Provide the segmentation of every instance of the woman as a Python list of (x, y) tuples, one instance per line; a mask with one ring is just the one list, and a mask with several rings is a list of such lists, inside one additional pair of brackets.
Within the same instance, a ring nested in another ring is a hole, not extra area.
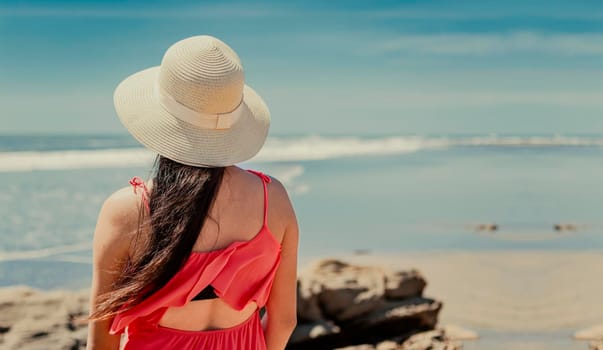
[[(296, 323), (296, 277), (298, 229), (294, 212), (284, 187), (277, 181), (257, 171), (246, 171), (234, 165), (253, 157), (263, 145), (268, 132), (270, 117), (268, 109), (259, 95), (244, 84), (243, 69), (235, 52), (223, 42), (210, 36), (196, 36), (177, 42), (166, 51), (161, 66), (139, 72), (125, 79), (115, 91), (114, 102), (121, 122), (140, 143), (158, 154), (152, 179), (147, 183), (136, 177), (129, 181), (132, 186), (117, 191), (106, 200), (100, 212), (94, 236), (93, 255), (93, 274), (88, 349), (119, 349), (122, 332), (126, 349), (283, 349)], [(260, 321), (260, 308), (266, 311)]]

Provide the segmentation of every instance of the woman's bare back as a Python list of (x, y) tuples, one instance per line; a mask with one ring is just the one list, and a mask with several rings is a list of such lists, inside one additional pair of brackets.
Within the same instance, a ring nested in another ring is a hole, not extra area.
[[(227, 168), (214, 202), (197, 241), (193, 247), (193, 252), (205, 252), (224, 249), (234, 242), (251, 240), (262, 230), (264, 221), (264, 194), (262, 180), (253, 174), (234, 166)], [(219, 298), (202, 300), (194, 300), (180, 307), (170, 307), (159, 322), (159, 326), (181, 330), (194, 331), (229, 328), (240, 324), (253, 315), (257, 308), (256, 302), (251, 302), (240, 311), (236, 310)], [(270, 185), (268, 185), (268, 208), (267, 224), (270, 232), (267, 234), (273, 234), (275, 239), (280, 242), (284, 233), (284, 225), (279, 220), (278, 215), (274, 215), (278, 210), (270, 199)]]

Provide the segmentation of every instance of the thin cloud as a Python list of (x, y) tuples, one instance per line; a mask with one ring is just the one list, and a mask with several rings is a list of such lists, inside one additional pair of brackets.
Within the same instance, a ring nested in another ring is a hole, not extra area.
[[(347, 107), (351, 105), (361, 108), (368, 106), (396, 106), (413, 107), (421, 109), (428, 109), (446, 107), (469, 107), (527, 105), (578, 107), (603, 107), (603, 90), (599, 89), (585, 90), (578, 90), (559, 87), (558, 89), (545, 91), (541, 88), (534, 87), (514, 90), (504, 89), (492, 89), (484, 88), (480, 90), (472, 89), (443, 90), (434, 88), (422, 91), (414, 91), (406, 87), (396, 89), (390, 88), (380, 89), (364, 86), (345, 87), (345, 94), (335, 95), (327, 92), (333, 88), (323, 88), (311, 87), (299, 88), (291, 87), (285, 92), (277, 90), (270, 90), (265, 94), (278, 101), (288, 101), (286, 96), (303, 96), (304, 100), (310, 100), (313, 104), (322, 106)], [(355, 105), (353, 101), (364, 101)]]
[(359, 17), (370, 20), (395, 19), (424, 20), (447, 20), (451, 21), (501, 19), (520, 18), (542, 18), (552, 20), (598, 20), (603, 19), (603, 11), (547, 11), (540, 8), (536, 11), (519, 7), (496, 8), (496, 10), (486, 9), (473, 9), (469, 11), (463, 11), (444, 9), (418, 9), (397, 7), (378, 9), (364, 9), (356, 10), (344, 8), (316, 9), (310, 4), (306, 6), (293, 6), (273, 3), (253, 4), (241, 2), (239, 3), (192, 6), (183, 6), (179, 8), (120, 7), (76, 6), (69, 7), (61, 6), (6, 6), (0, 7), (0, 17), (74, 17), (97, 18), (183, 18), (226, 17), (247, 18), (289, 16), (327, 16), (333, 18), (340, 18)]
[(215, 5), (199, 6), (175, 9), (174, 10), (157, 8), (153, 9), (145, 8), (110, 8), (70, 7), (43, 7), (39, 6), (35, 7), (8, 7), (0, 8), (0, 17), (45, 17), (74, 18), (116, 18), (167, 19), (190, 18), (259, 18), (283, 15), (286, 12), (272, 8), (254, 6), (253, 8), (242, 4), (234, 4), (230, 5)]
[(366, 18), (379, 19), (398, 19), (421, 20), (452, 20), (450, 21), (501, 19), (524, 18), (539, 18), (551, 20), (596, 20), (603, 19), (603, 12), (545, 12), (523, 11), (519, 8), (513, 9), (490, 11), (477, 10), (460, 12), (456, 11), (397, 9), (371, 10), (359, 12), (347, 13), (360, 15)]
[(382, 53), (401, 52), (413, 54), (434, 55), (462, 55), (477, 56), (525, 53), (539, 53), (571, 56), (580, 55), (603, 55), (603, 34), (595, 33), (588, 33), (570, 34), (562, 33), (546, 34), (530, 32), (520, 32), (504, 34), (478, 34), (470, 33), (406, 35), (380, 43), (377, 48)]
[(416, 93), (400, 94), (396, 100), (410, 105), (421, 106), (437, 105), (470, 107), (471, 106), (514, 105), (522, 105), (526, 104), (539, 105), (566, 106), (582, 107), (585, 106), (598, 106), (603, 107), (603, 91), (584, 92), (566, 91), (543, 92), (531, 91), (522, 92), (502, 91), (483, 92), (469, 91), (462, 92), (450, 92)]

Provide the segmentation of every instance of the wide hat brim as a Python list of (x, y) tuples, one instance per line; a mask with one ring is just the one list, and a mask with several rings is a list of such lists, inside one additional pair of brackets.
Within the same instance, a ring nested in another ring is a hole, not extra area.
[(160, 67), (156, 66), (133, 74), (120, 83), (114, 94), (114, 106), (121, 122), (134, 138), (152, 151), (177, 162), (188, 165), (204, 167), (219, 167), (233, 165), (248, 160), (258, 153), (266, 140), (270, 123), (270, 112), (262, 98), (250, 86), (244, 85), (241, 117), (228, 129), (205, 129), (179, 119), (168, 112), (159, 101), (156, 90)]

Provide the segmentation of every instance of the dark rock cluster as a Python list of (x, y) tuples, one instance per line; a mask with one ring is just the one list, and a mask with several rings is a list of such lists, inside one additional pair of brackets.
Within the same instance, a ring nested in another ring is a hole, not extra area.
[(321, 261), (313, 268), (301, 273), (298, 283), (298, 325), (291, 338), (287, 348), (292, 350), (303, 349), (344, 349), (353, 350), (376, 349), (380, 350), (391, 349), (461, 349), (460, 345), (448, 338), (443, 330), (435, 330), (442, 303), (422, 296), (426, 283), (424, 278), (417, 270), (401, 271), (388, 271), (378, 267), (353, 265), (342, 261), (329, 259)]

